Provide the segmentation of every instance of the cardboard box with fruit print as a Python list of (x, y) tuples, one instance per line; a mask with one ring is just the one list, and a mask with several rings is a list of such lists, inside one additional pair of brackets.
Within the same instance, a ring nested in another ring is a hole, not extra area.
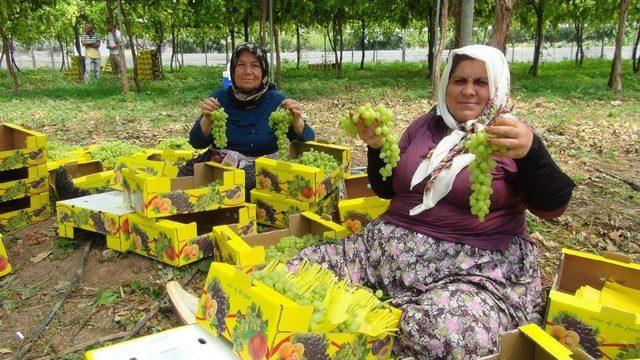
[(2, 240), (2, 234), (0, 234), (0, 277), (1, 277), (8, 274), (12, 271), (12, 267), (9, 261), (7, 253)]
[(290, 144), (289, 151), (289, 159), (296, 159), (301, 154), (311, 149), (324, 152), (335, 158), (339, 165), (337, 169), (328, 174), (321, 168), (299, 164), (292, 162), (272, 159), (268, 157), (261, 157), (256, 160), (256, 189), (275, 193), (284, 194), (291, 198), (310, 203), (316, 203), (337, 188), (342, 180), (342, 176), (349, 166), (351, 154), (351, 148), (337, 145), (325, 144), (317, 142), (308, 142), (304, 143), (295, 141)]
[[(74, 185), (80, 188), (88, 190), (99, 190), (108, 188), (110, 182), (113, 177), (113, 170), (105, 171), (104, 165), (99, 160), (88, 160), (86, 161), (71, 161), (62, 165), (66, 169), (67, 173), (72, 179)], [(49, 183), (53, 191), (56, 191), (55, 186), (55, 175), (57, 168), (51, 169), (49, 166)]]
[(629, 258), (617, 255), (600, 256), (572, 250), (564, 249), (558, 273), (549, 296), (545, 330), (575, 354), (585, 354), (596, 359), (634, 359), (640, 357), (638, 350), (640, 343), (640, 264), (632, 263)]
[[(384, 333), (377, 337), (358, 333), (308, 333), (313, 311), (312, 306), (301, 306), (278, 292), (255, 280), (241, 269), (228, 264), (212, 263), (199, 304), (196, 316), (198, 323), (215, 336), (221, 336), (230, 340), (236, 353), (243, 359), (326, 359), (331, 358), (376, 359), (389, 359), (393, 340), (391, 336)], [(388, 308), (389, 313), (396, 318), (396, 326), (401, 314), (399, 310)]]
[(164, 176), (173, 177), (177, 177), (179, 166), (188, 160), (192, 159), (196, 153), (195, 151), (187, 150), (172, 150), (146, 149), (142, 151), (131, 155), (131, 157), (145, 160), (163, 162), (165, 166), (163, 173)]
[(30, 166), (44, 164), (46, 161), (45, 149), (47, 140), (45, 135), (35, 131), (29, 130), (18, 125), (7, 123), (0, 123), (0, 171), (20, 168)]
[(50, 215), (49, 192), (45, 192), (35, 195), (11, 200), (0, 203), (0, 233), (8, 233), (25, 227), (37, 222), (47, 219)]
[(265, 252), (264, 247), (253, 247), (243, 240), (243, 236), (257, 236), (255, 235), (243, 235), (242, 237), (238, 234), (235, 226), (222, 225), (213, 227), (212, 236), (213, 241), (217, 244), (220, 253), (219, 262), (223, 262), (245, 268), (264, 263), (265, 261)]
[(160, 161), (147, 160), (143, 158), (135, 158), (131, 156), (124, 156), (118, 158), (113, 169), (113, 176), (110, 182), (109, 186), (114, 189), (118, 190), (122, 190), (123, 182), (123, 173), (124, 169), (131, 169), (141, 173), (145, 173), (155, 177), (161, 177), (165, 176), (165, 170), (167, 163)]
[(310, 211), (319, 215), (325, 215), (337, 220), (337, 207), (339, 196), (338, 188), (327, 195), (317, 203), (309, 203), (293, 199), (285, 195), (254, 189), (251, 192), (251, 202), (257, 205), (257, 219), (259, 223), (282, 229), (288, 227), (288, 220), (290, 215), (299, 213), (305, 211)]
[(182, 266), (199, 260), (204, 257), (213, 256), (216, 261), (222, 261), (222, 252), (212, 233), (213, 227), (221, 225), (234, 224), (239, 234), (246, 235), (256, 233), (255, 205), (250, 204), (239, 206), (186, 214), (179, 214), (160, 219), (146, 218), (138, 214), (132, 214), (128, 217), (129, 221), (129, 233), (127, 234), (131, 251), (153, 258), (173, 266)]
[(340, 223), (353, 233), (361, 233), (366, 225), (377, 218), (388, 209), (391, 200), (382, 199), (375, 195), (369, 184), (367, 174), (351, 175), (344, 180), (345, 188), (345, 199), (339, 201)]
[(11, 200), (34, 195), (47, 191), (49, 186), (48, 182), (47, 169), (46, 164), (32, 166), (9, 170), (0, 171), (0, 203)]
[(122, 197), (122, 193), (118, 191), (111, 191), (57, 202), (56, 207), (58, 226), (58, 233), (60, 237), (74, 238), (77, 229), (93, 232), (105, 235), (107, 247), (117, 251), (124, 252), (128, 251), (131, 246), (129, 238), (127, 234), (129, 231), (129, 224), (128, 215), (135, 212), (125, 204)]
[(502, 334), (500, 338), (500, 352), (489, 356), (483, 357), (477, 360), (494, 360), (507, 359), (530, 360), (568, 360), (572, 359), (572, 352), (566, 348), (537, 325), (535, 324), (528, 324), (519, 327), (519, 328)]
[(239, 169), (210, 162), (194, 164), (194, 176), (171, 178), (160, 176), (154, 176), (147, 173), (127, 168), (123, 170), (123, 186), (125, 202), (140, 214), (149, 218), (164, 217), (176, 214), (182, 214), (242, 205), (245, 199), (244, 176), (244, 171)]

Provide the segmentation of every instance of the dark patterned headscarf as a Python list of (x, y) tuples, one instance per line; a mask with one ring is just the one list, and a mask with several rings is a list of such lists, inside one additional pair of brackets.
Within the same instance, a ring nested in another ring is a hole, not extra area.
[[(269, 77), (269, 64), (267, 58), (267, 52), (259, 45), (247, 42), (240, 45), (234, 52), (231, 58), (230, 69), (230, 73), (232, 84), (232, 91), (236, 101), (236, 104), (243, 108), (253, 107), (263, 98), (270, 86)], [(237, 85), (234, 77), (236, 64), (240, 56), (241, 52), (246, 50), (249, 51), (256, 56), (260, 63), (262, 70), (262, 79), (260, 84), (257, 88), (250, 91), (246, 91), (242, 89)]]

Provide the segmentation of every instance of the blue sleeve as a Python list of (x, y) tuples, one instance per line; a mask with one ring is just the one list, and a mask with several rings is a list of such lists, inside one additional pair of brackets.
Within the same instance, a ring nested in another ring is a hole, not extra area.
[(200, 121), (203, 117), (203, 115), (200, 115), (194, 124), (189, 133), (189, 144), (196, 149), (203, 149), (209, 146), (213, 143), (213, 138), (211, 134), (204, 136), (200, 125)]
[(300, 137), (295, 132), (292, 125), (289, 128), (289, 132), (288, 130), (287, 136), (290, 141), (294, 141), (294, 140), (303, 142), (316, 140), (315, 139), (315, 134), (312, 128), (305, 122), (303, 131)]

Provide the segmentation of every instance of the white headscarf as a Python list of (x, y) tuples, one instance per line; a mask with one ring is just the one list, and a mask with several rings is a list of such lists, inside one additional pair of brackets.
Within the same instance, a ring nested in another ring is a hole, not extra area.
[[(490, 109), (496, 109), (507, 104), (510, 87), (510, 75), (507, 60), (501, 51), (493, 47), (482, 45), (471, 45), (451, 51), (438, 88), (438, 114), (442, 116), (446, 124), (453, 131), (449, 135), (443, 138), (434, 149), (430, 158), (423, 160), (412, 177), (411, 189), (431, 174), (447, 155), (467, 134), (466, 129), (470, 128), (475, 122), (484, 123), (482, 116), (477, 119), (467, 119), (462, 128), (449, 112), (446, 102), (446, 93), (453, 61), (456, 55), (466, 55), (485, 63), (488, 78), (490, 94)], [(458, 173), (475, 159), (475, 155), (468, 153), (462, 153), (454, 157), (450, 167), (441, 171), (434, 180), (433, 185), (430, 189), (425, 189), (422, 203), (411, 210), (409, 215), (416, 215), (432, 207), (451, 190), (453, 182)]]

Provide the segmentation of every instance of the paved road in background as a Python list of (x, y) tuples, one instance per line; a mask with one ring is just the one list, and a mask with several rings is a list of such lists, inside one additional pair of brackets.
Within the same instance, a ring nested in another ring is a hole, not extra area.
[[(205, 53), (197, 54), (184, 54), (184, 61), (185, 65), (217, 66), (226, 64), (227, 60), (225, 53), (208, 53), (205, 60)], [(382, 50), (375, 51), (365, 51), (365, 62), (370, 62), (374, 60), (383, 62), (402, 61), (402, 50)], [(543, 62), (566, 60), (572, 58), (575, 49), (570, 47), (550, 48), (543, 51)], [(508, 48), (506, 55), (508, 60), (512, 62), (531, 62), (533, 58), (533, 48)], [(405, 60), (411, 62), (422, 62), (427, 60), (427, 49), (406, 50)], [(34, 51), (36, 67), (52, 67), (51, 54), (47, 51)], [(315, 64), (325, 62), (325, 52), (302, 52), (302, 61), (311, 64)], [(21, 52), (16, 54), (16, 62), (20, 68), (33, 68), (31, 52)], [(359, 63), (361, 59), (361, 51), (343, 51), (343, 64), (352, 62)], [(599, 58), (601, 54), (601, 47), (585, 49), (585, 56), (589, 58)], [(614, 51), (614, 46), (604, 47), (603, 58), (612, 59)], [(280, 55), (282, 59), (296, 62), (296, 52), (287, 52)], [(163, 51), (162, 56), (164, 65), (168, 65), (172, 50), (168, 49)], [(624, 59), (630, 59), (632, 51), (631, 45), (623, 48), (622, 54)], [(60, 52), (53, 54), (53, 61), (56, 67), (60, 68), (61, 62)], [(334, 54), (327, 51), (326, 56), (327, 62), (334, 62)], [(102, 48), (103, 62), (108, 57), (108, 50)], [(127, 52), (127, 63), (131, 66), (130, 52)], [(448, 51), (444, 51), (443, 60), (448, 55)]]

